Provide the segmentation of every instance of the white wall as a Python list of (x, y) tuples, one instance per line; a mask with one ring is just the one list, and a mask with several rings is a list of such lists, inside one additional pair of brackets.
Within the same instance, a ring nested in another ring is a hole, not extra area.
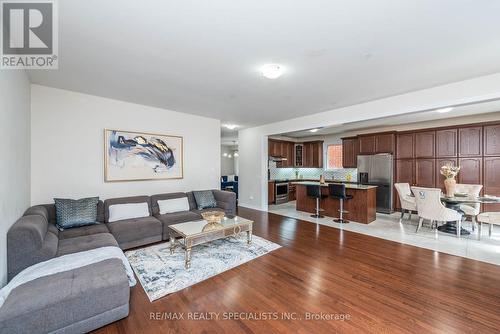
[[(114, 197), (151, 194), (214, 188), (220, 188), (220, 121), (213, 119), (99, 97), (36, 85), (32, 85), (31, 90), (32, 133), (31, 178), (31, 204), (52, 203), (54, 197), (79, 198), (89, 196), (99, 196), (103, 199)], [(180, 180), (161, 180), (105, 183), (103, 167), (104, 145), (104, 128), (176, 135), (184, 136), (184, 178)]]
[(334, 126), (339, 124), (430, 110), (451, 106), (482, 102), (494, 99), (500, 99), (500, 74), (494, 74), (427, 89), (404, 94), (306, 116), (239, 131), (240, 165), (239, 205), (252, 208), (267, 210), (267, 136), (275, 134), (292, 132), (310, 128)]
[(0, 162), (0, 287), (6, 283), (7, 275), (6, 246), (6, 235), (9, 228), (23, 213), (30, 204), (30, 84), (25, 72), (16, 70), (0, 70), (0, 131), (2, 139), (2, 146)]

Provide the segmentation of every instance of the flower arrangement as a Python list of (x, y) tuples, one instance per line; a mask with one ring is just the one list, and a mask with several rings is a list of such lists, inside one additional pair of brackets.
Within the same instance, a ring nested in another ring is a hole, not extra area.
[(444, 176), (445, 176), (446, 179), (454, 179), (458, 174), (460, 170), (460, 167), (456, 167), (449, 165), (445, 165), (440, 168), (440, 174)]
[(445, 176), (444, 184), (445, 186), (446, 192), (446, 196), (449, 197), (453, 197), (455, 193), (456, 187), (456, 182), (455, 178), (458, 174), (460, 170), (460, 167), (451, 166), (450, 164), (446, 165), (445, 165), (440, 168), (440, 174), (444, 176)]

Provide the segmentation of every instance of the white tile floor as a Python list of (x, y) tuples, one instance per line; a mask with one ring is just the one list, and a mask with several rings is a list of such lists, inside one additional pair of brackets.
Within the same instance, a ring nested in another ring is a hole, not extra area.
[[(369, 224), (363, 224), (352, 222), (343, 225), (333, 222), (332, 218), (328, 217), (318, 219), (310, 217), (310, 213), (297, 211), (295, 208), (295, 200), (281, 205), (270, 205), (268, 211), (272, 213), (303, 220), (310, 222), (385, 239), (463, 257), (490, 263), (500, 265), (500, 228), (494, 226), (492, 237), (488, 238), (488, 227), (483, 227), (483, 233), (480, 241), (477, 240), (477, 229), (468, 236), (462, 236), (460, 239), (455, 236), (433, 230), (428, 226), (428, 222), (424, 222), (424, 226), (416, 233), (416, 228), (418, 221), (418, 217), (414, 214), (409, 222), (406, 218), (400, 225), (399, 221), (400, 213), (395, 213), (390, 215), (384, 214), (377, 214), (377, 219), (373, 222)], [(471, 231), (470, 222), (465, 222), (464, 228)]]

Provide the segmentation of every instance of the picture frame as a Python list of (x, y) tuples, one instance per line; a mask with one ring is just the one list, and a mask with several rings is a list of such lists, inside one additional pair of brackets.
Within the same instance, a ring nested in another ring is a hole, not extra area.
[(177, 179), (182, 179), (184, 175), (184, 156), (183, 137), (174, 135), (111, 129), (104, 129), (104, 178), (105, 182), (120, 182)]

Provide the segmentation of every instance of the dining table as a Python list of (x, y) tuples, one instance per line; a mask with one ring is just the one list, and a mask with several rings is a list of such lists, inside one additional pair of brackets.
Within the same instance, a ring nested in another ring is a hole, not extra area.
[[(500, 204), (500, 197), (486, 196), (481, 196), (477, 197), (457, 195), (450, 197), (443, 195), (441, 196), (441, 200), (446, 207), (457, 211), (464, 214), (460, 207), (461, 205), (468, 204), (493, 204), (497, 203)], [(438, 231), (442, 232), (456, 235), (456, 222), (452, 221), (449, 221), (444, 224), (438, 227)], [(471, 232), (462, 227), (459, 235), (469, 235)]]

